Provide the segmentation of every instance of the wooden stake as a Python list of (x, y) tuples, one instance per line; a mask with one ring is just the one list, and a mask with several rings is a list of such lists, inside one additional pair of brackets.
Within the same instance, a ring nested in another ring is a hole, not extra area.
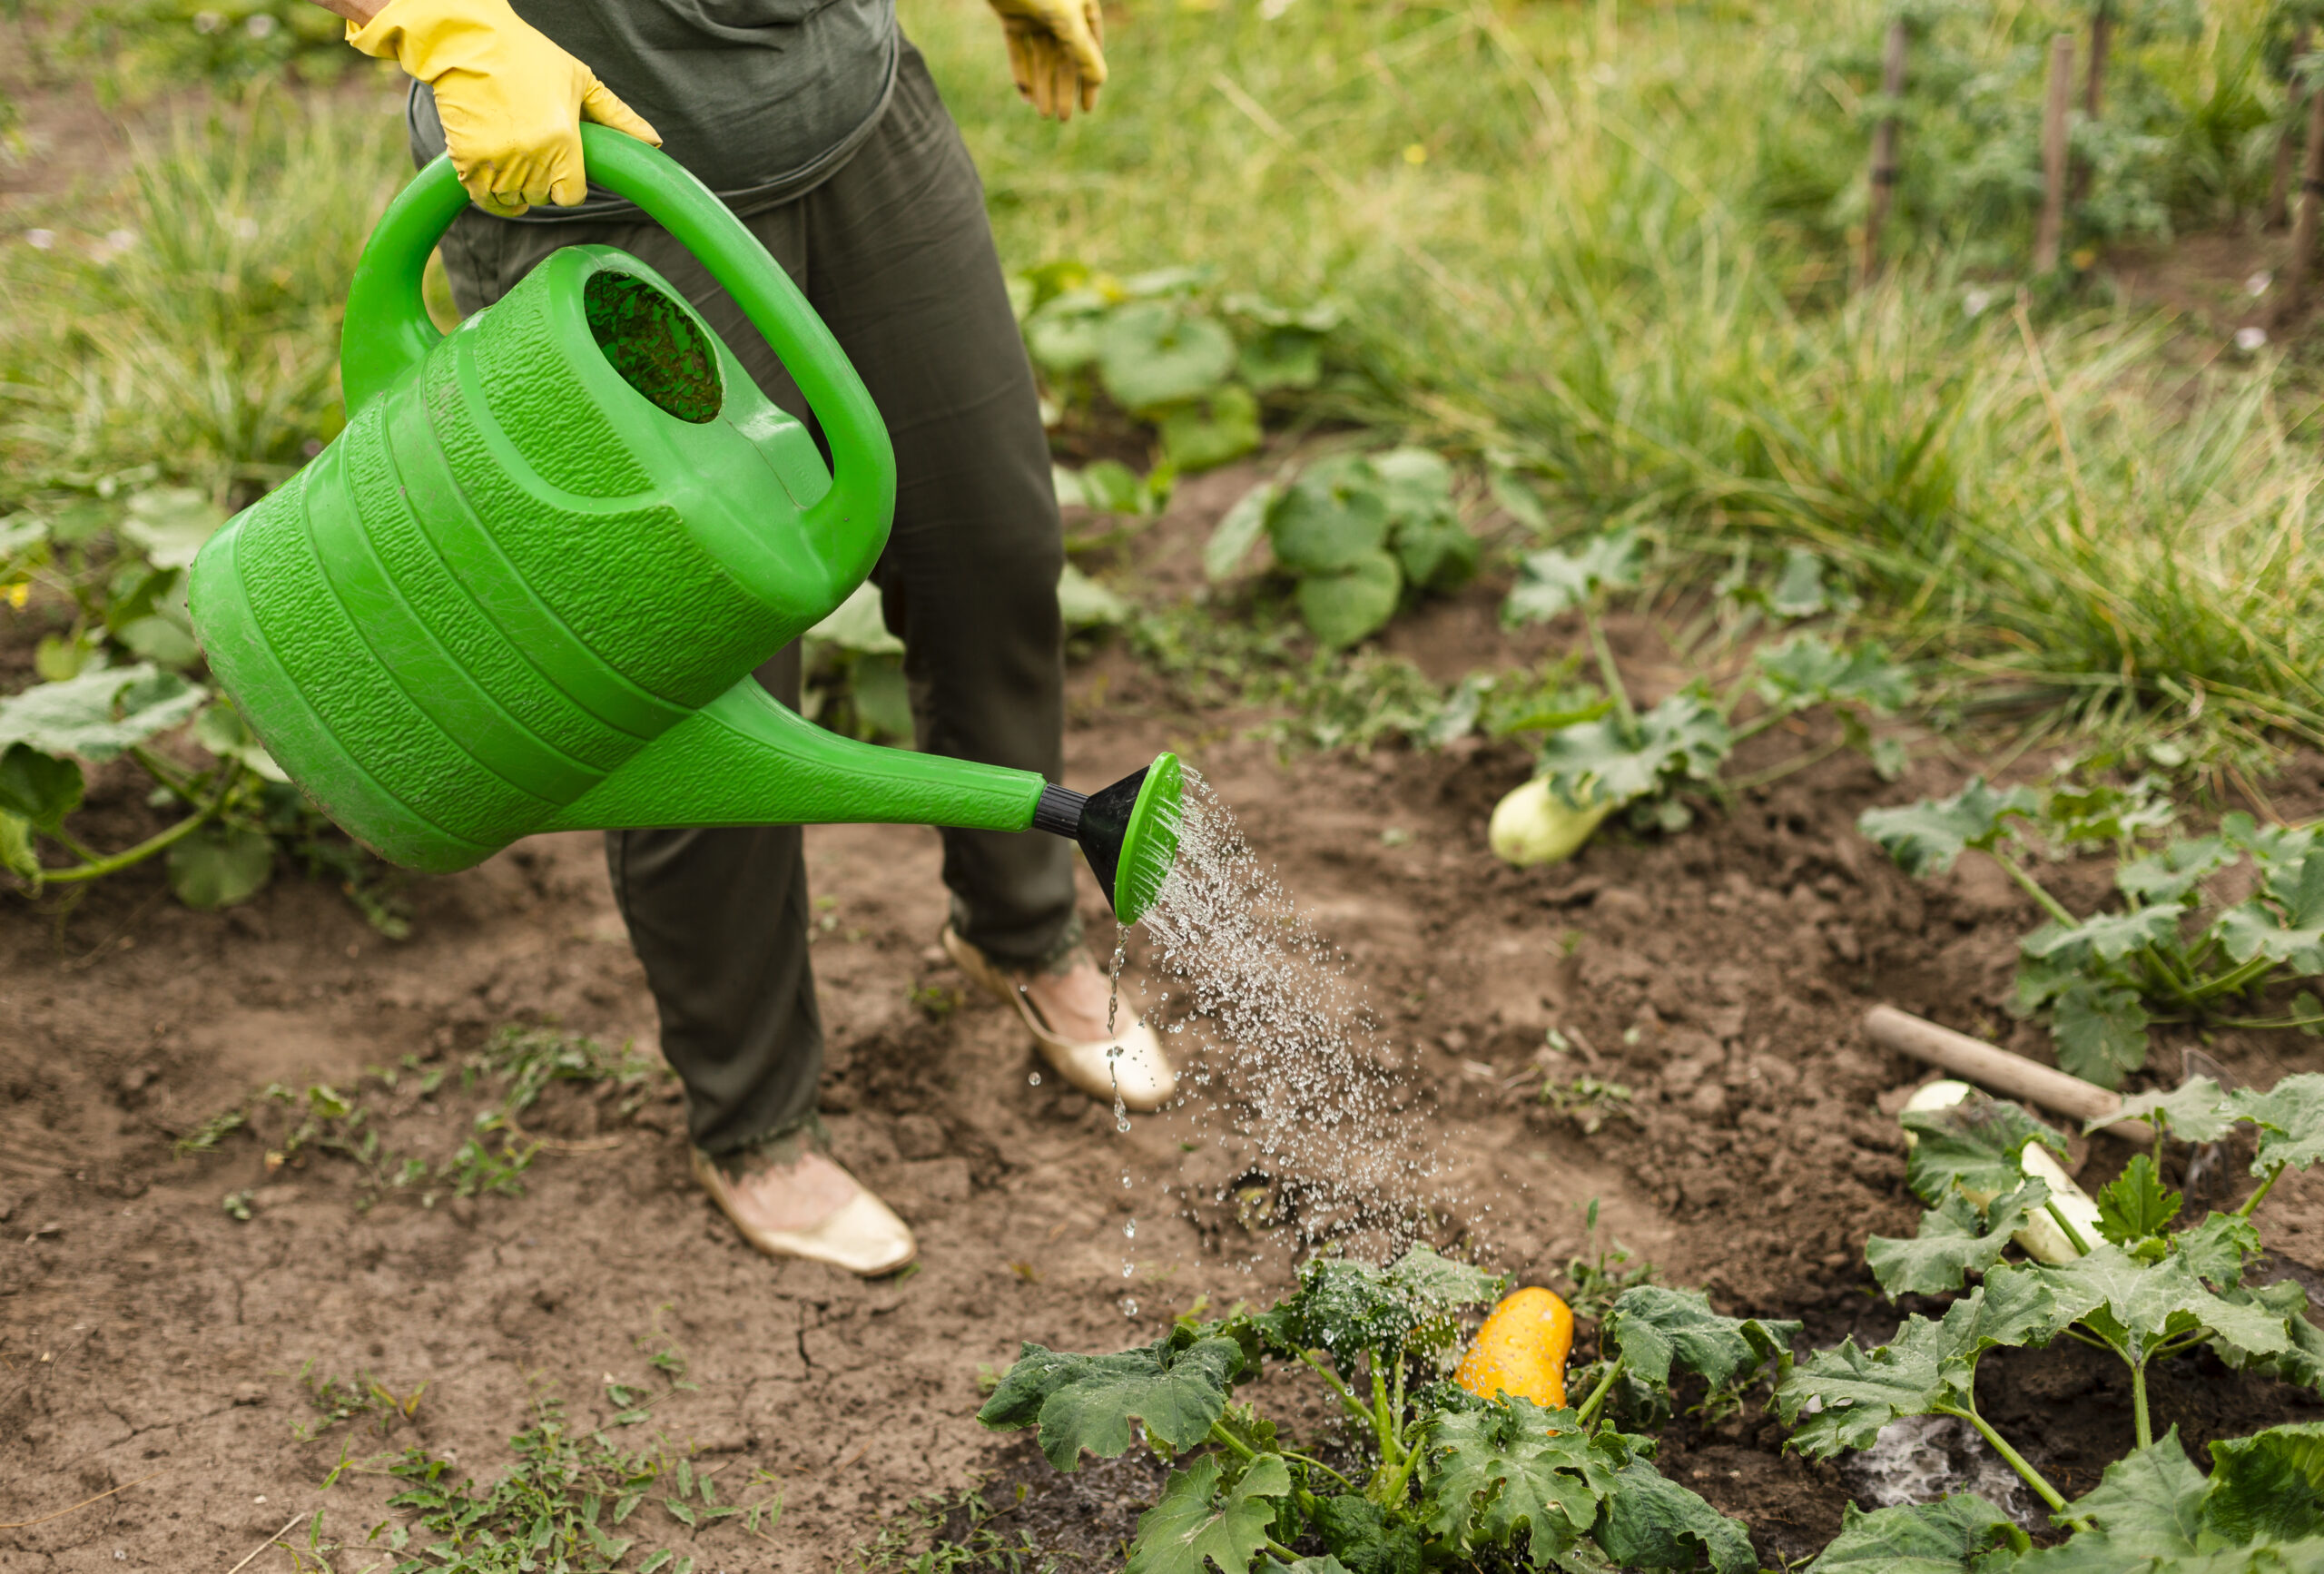
[(2043, 139), (2045, 196), (2037, 228), (2034, 268), (2037, 274), (2051, 274), (2058, 266), (2063, 230), (2068, 167), (2068, 113), (2072, 89), (2073, 39), (2068, 33), (2053, 37)]
[[(1891, 202), (1897, 173), (1898, 118), (1893, 113), (1884, 117), (1876, 128), (1870, 170), (1868, 201), (1860, 272), (1862, 280), (1868, 284), (1878, 272), (1878, 241)], [(1893, 20), (1886, 34), (1882, 83), (1882, 93), (1893, 103), (1904, 92), (1908, 31), (1905, 20)]]
[(2091, 31), (2091, 56), (2085, 83), (2084, 109), (2086, 116), (2093, 122), (2102, 115), (2104, 78), (2108, 59), (2113, 22), (2110, 6), (2102, 1), (2093, 17)]
[[(2270, 192), (2263, 220), (2264, 228), (2281, 228), (2287, 221), (2290, 181), (2295, 147), (2292, 127), (2295, 117), (2288, 117), (2275, 150)], [(2292, 44), (2291, 59), (2295, 65), (2310, 50), (2311, 24), (2300, 23)], [(2296, 109), (2303, 98), (2299, 78), (2296, 73), (2287, 83), (2288, 103)]]
[(2296, 316), (2303, 306), (2318, 224), (2319, 198), (2324, 196), (2324, 91), (2309, 93), (2301, 182), (2289, 254), (2285, 263), (2286, 287), (2278, 315), (2279, 319)]

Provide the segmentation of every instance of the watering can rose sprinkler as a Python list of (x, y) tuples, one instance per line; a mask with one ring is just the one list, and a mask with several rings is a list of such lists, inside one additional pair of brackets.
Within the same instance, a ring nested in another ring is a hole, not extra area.
[(646, 143), (586, 123), (580, 130), (590, 177), (638, 204), (703, 261), (790, 370), (822, 427), (833, 461), (827, 471), (808, 428), (767, 400), (729, 349), (659, 275), (623, 251), (597, 244), (560, 249), (497, 302), (440, 335), (421, 304), (422, 265), (467, 199), (447, 158), (432, 162), (393, 201), (368, 243), (350, 286), (341, 353), (348, 428), (319, 457), (217, 532), (192, 568), (191, 610), (212, 671), (275, 759), (342, 829), (395, 862), (434, 872), (465, 869), (533, 831), (855, 821), (1053, 832), (1078, 840), (1122, 923), (1135, 922), (1152, 903), (1177, 855), (1182, 773), (1174, 754), (1087, 798), (1026, 772), (861, 743), (818, 728), (765, 694), (752, 670), (832, 611), (867, 575), (886, 543), (896, 494), (892, 447), (864, 385), (783, 270), (706, 187)]

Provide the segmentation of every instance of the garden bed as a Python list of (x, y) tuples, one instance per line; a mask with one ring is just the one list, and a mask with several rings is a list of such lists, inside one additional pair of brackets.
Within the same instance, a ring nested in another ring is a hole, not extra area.
[[(936, 838), (915, 829), (812, 830), (817, 969), (832, 1048), (823, 1109), (840, 1152), (921, 1230), (921, 1267), (879, 1284), (751, 1254), (687, 1180), (680, 1108), (665, 1077), (607, 1059), (556, 1080), (483, 1144), (549, 1138), (508, 1196), (476, 1169), (443, 1168), (483, 1112), (516, 1108), (507, 1076), (459, 1073), (510, 1022), (652, 1046), (653, 1014), (588, 835), (536, 839), (466, 874), (409, 887), (410, 938), (388, 941), (330, 890), (290, 877), (228, 912), (185, 911), (150, 869), (99, 884), (80, 904), (0, 905), (0, 1470), (15, 1521), (136, 1483), (47, 1524), (0, 1532), (0, 1571), (231, 1562), (319, 1507), (350, 1570), (386, 1555), (359, 1545), (405, 1481), (333, 1466), (414, 1447), (489, 1482), (546, 1397), (632, 1451), (655, 1437), (712, 1478), (714, 1505), (784, 1503), (762, 1541), (737, 1514), (690, 1530), (667, 1511), (668, 1470), (627, 1530), (714, 1568), (824, 1568), (914, 1499), (983, 1480), (994, 1531), (1106, 1565), (1161, 1481), (1145, 1455), (1068, 1477), (975, 1424), (980, 1370), (1005, 1367), (1021, 1340), (1086, 1350), (1152, 1341), (1176, 1311), (1270, 1301), (1292, 1284), (1292, 1254), (1220, 1191), (1258, 1168), (1203, 1097), (1130, 1129), (1034, 1069), (1013, 1022), (940, 959)], [(1996, 868), (1973, 856), (1943, 880), (1909, 881), (1854, 830), (1861, 809), (1952, 791), (1967, 770), (1935, 744), (1894, 785), (1853, 753), (1834, 756), (1666, 838), (1607, 831), (1570, 866), (1519, 873), (1485, 851), (1484, 817), (1529, 766), (1507, 743), (1280, 760), (1237, 716), (1192, 713), (1117, 642), (1075, 664), (1069, 779), (1109, 781), (1167, 746), (1187, 753), (1366, 992), (1395, 1083), (1443, 1159), (1439, 1240), (1522, 1281), (1569, 1289), (1569, 1262), (1620, 1242), (1671, 1284), (1705, 1287), (1723, 1311), (1804, 1321), (1803, 1348), (1886, 1338), (1898, 1320), (1864, 1266), (1866, 1234), (1905, 1234), (1915, 1217), (1894, 1110), (1925, 1070), (1869, 1044), (1857, 1020), (1880, 999), (2043, 1056), (2047, 1039), (2006, 1015), (2015, 944), (2040, 915)], [(1758, 1404), (1706, 1426), (1682, 1413), (1663, 1434), (1662, 1471), (1748, 1524), (1764, 1561), (1799, 1558), (1831, 1539), (1846, 1501), (1885, 1501), (1876, 1467), (1801, 1461)], [(2128, 1381), (2109, 1361), (1999, 1354), (1983, 1367), (1980, 1405), (2070, 1497), (2129, 1445)], [(2307, 1395), (2196, 1354), (2156, 1373), (2154, 1423), (2200, 1445), (2318, 1412)], [(1511, 660), (1485, 585), (1396, 625), (1389, 639), (1443, 681)], [(419, 1155), (432, 1172), (405, 1185), (310, 1139), (271, 1171), (318, 1083), (359, 1103), (383, 1155)], [(1184, 587), (1206, 524), (1247, 476), (1194, 484), (1135, 549), (1141, 596)], [(2301, 1175), (2280, 1186), (2266, 1218), (2278, 1277), (2324, 1261), (2324, 1186)], [(2221, 1033), (2208, 1053), (2250, 1083), (2319, 1067), (2310, 1039)], [(2324, 812), (2324, 769), (2302, 759), (2270, 789), (2287, 819)], [(288, 1091), (192, 1155), (172, 1146), (271, 1083)], [(123, 779), (92, 790), (124, 833), (144, 814)], [(2068, 864), (2045, 877), (2086, 909), (2105, 871)], [(1628, 1090), (1559, 1107), (1538, 1090), (1586, 1078)], [(1614, 642), (1651, 674), (1649, 630), (1615, 620)], [(1916, 1498), (1974, 1485), (1967, 1448), (1957, 1475), (1906, 1482)], [(1748, 746), (1747, 771), (1798, 744), (1772, 735)], [(2087, 1155), (2102, 1177), (2129, 1152), (2102, 1136)], [(346, 1399), (361, 1376), (409, 1405)], [(1093, 888), (1083, 899), (1098, 942), (1112, 930)], [(2164, 1032), (2154, 1069), (2175, 1072), (2180, 1042)]]

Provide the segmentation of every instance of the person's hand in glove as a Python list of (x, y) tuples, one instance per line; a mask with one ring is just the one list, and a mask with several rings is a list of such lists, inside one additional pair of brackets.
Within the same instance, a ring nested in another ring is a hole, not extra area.
[(659, 146), (660, 135), (597, 79), (590, 69), (517, 15), (506, 0), (392, 0), (365, 20), (342, 3), (329, 7), (349, 17), (348, 40), (359, 53), (394, 60), (410, 75), (431, 85), (454, 167), (473, 202), (491, 213), (513, 218), (536, 204), (576, 205), (587, 192), (578, 125), (583, 118)]
[(1069, 121), (1077, 103), (1084, 111), (1093, 110), (1108, 72), (1101, 49), (1102, 22), (1098, 0), (988, 0), (1003, 23), (1012, 72), (1019, 93), (1046, 117)]

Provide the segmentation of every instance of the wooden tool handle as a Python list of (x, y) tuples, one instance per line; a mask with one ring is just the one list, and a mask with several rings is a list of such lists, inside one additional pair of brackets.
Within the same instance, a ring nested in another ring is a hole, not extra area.
[[(1927, 1062), (1998, 1094), (2035, 1103), (2081, 1122), (2109, 1117), (2121, 1110), (2120, 1096), (2066, 1073), (1883, 1004), (1869, 1010), (1863, 1022), (1866, 1032), (1876, 1042)], [(2152, 1129), (2143, 1119), (2116, 1120), (2102, 1128), (2111, 1135), (2139, 1142), (2152, 1142)]]

